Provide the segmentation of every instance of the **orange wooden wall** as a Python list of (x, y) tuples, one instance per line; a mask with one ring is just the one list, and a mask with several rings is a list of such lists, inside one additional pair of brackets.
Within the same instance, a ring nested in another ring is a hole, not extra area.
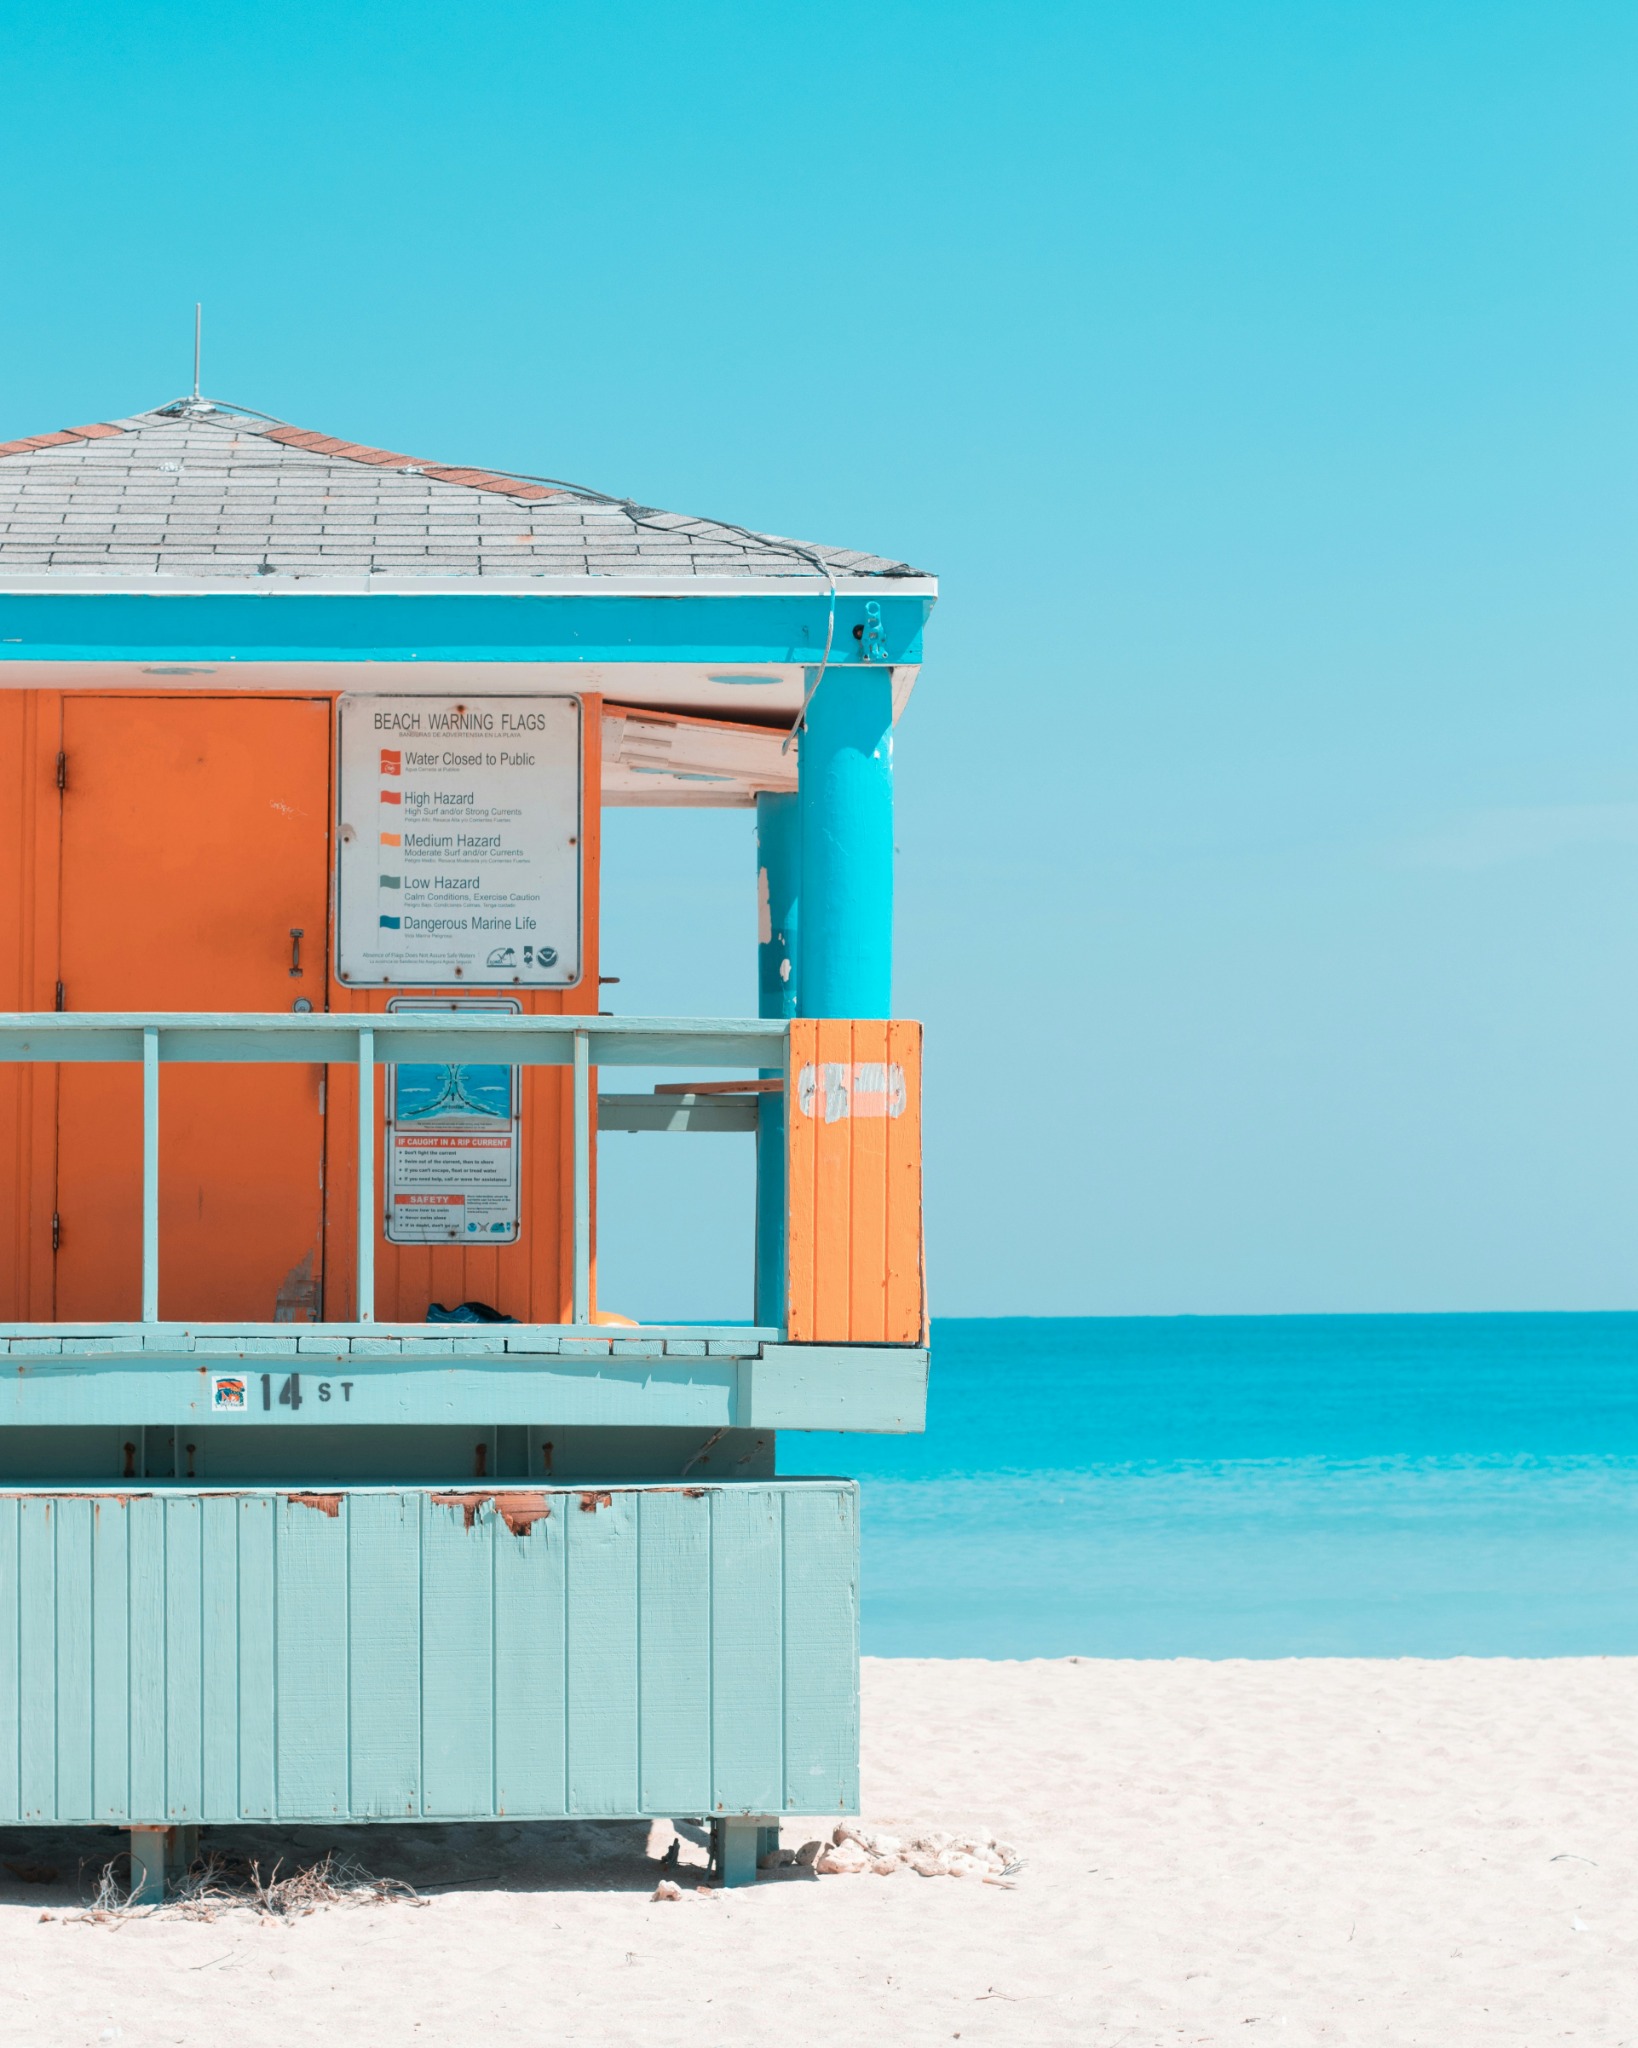
[[(285, 1008), (296, 993), (334, 1011), (382, 1011), (391, 992), (352, 990), (333, 981), (329, 896), (333, 698), (220, 693), (1, 691), (0, 696), (0, 1009), (51, 1011), (62, 980), (65, 1009)], [(234, 1281), (196, 1219), (177, 1208), (224, 1198), (223, 1215), (255, 1178), (259, 1151), (288, 1176), (292, 1121), (316, 1120), (312, 1170), (321, 1176), (323, 1220), (310, 1297), (279, 1312), (354, 1316), (356, 1084), (351, 1068), (328, 1069), (321, 1098), (312, 1070), (169, 1069), (162, 1080), (162, 1315), (272, 1318), (274, 1291), (259, 1272)], [(0, 1066), (0, 1317), (46, 1321), (66, 1313), (123, 1319), (136, 1317), (137, 1076), (113, 1069)], [(525, 1320), (566, 1321), (571, 1306), (568, 1074), (550, 1069), (525, 1071), (523, 1228), (518, 1244), (478, 1249), (377, 1245), (377, 1316), (419, 1322), (430, 1300), (483, 1299)], [(231, 815), (235, 787), (249, 808), (299, 807), (302, 869), (321, 878), (291, 914), (272, 900), (269, 857), (234, 862), (190, 832), (189, 771), (200, 768), (233, 784), (212, 789), (209, 810)], [(571, 991), (517, 993), (528, 1014), (597, 1011), (601, 702), (583, 699), (583, 981)], [(280, 707), (325, 728), (300, 793), (274, 789), (237, 727), (278, 719)], [(172, 776), (174, 809), (144, 785), (130, 797), (130, 836), (146, 847), (157, 828), (165, 839), (120, 870), (120, 784), (102, 730), (120, 726), (132, 776)], [(236, 972), (234, 908), (266, 909), (277, 926), (269, 980), (250, 956)], [(52, 1215), (61, 1212), (63, 1246), (106, 1244), (104, 1275), (53, 1251)], [(151, 737), (132, 713), (142, 701), (199, 707), (198, 720), (155, 718)], [(95, 802), (67, 837), (86, 857), (64, 877), (66, 805)], [(286, 924), (303, 925), (303, 978), (288, 978)], [(87, 1189), (100, 1185), (114, 1205), (100, 1221), (79, 1210)], [(200, 763), (169, 729), (198, 726)], [(235, 1099), (214, 1117), (202, 1099), (224, 1091)], [(99, 1135), (116, 1141), (97, 1159), (87, 1149)], [(58, 790), (58, 752), (67, 757), (68, 790)], [(229, 1134), (226, 1162), (204, 1157)], [(292, 1086), (313, 1100), (285, 1104)], [(88, 1098), (74, 1115), (73, 1084)], [(80, 964), (66, 977), (65, 950)]]
[[(58, 953), (56, 918), (60, 832), (56, 764), (60, 743), (60, 700), (45, 693), (0, 691), (0, 1008), (47, 1011), (54, 1006)], [(0, 1068), (0, 1311), (19, 1319), (49, 1320), (53, 1312), (53, 1261), (50, 1227), (55, 1188), (56, 1069), (5, 1065)]]
[(921, 1025), (912, 1021), (792, 1020), (786, 1096), (788, 1238), (787, 1243), (788, 1337), (795, 1342), (920, 1343), (926, 1339), (921, 1152)]

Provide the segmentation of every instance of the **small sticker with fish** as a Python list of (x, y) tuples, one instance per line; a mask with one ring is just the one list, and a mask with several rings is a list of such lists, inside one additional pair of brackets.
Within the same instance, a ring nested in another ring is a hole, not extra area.
[(242, 1375), (215, 1375), (211, 1381), (211, 1407), (217, 1411), (243, 1411), (247, 1409), (247, 1379)]

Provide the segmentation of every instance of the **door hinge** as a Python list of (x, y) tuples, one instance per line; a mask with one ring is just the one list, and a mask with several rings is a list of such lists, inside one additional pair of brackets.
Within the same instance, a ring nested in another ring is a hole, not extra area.
[(64, 983), (59, 979), (55, 984), (55, 1011), (62, 1012), (65, 1008), (65, 996)]
[(60, 793), (66, 789), (66, 773), (67, 765), (66, 752), (58, 751), (56, 758), (56, 785)]
[(51, 1247), (54, 1254), (60, 1249), (61, 1230), (60, 1214), (54, 1211), (51, 1223)]

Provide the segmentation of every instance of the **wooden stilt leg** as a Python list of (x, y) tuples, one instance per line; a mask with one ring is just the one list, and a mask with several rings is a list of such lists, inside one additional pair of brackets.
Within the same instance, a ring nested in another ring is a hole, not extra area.
[(190, 1869), (198, 1853), (198, 1825), (166, 1828), (134, 1827), (129, 1830), (132, 1882), (130, 1904), (158, 1904), (165, 1898), (169, 1885)]
[(725, 1887), (736, 1887), (756, 1883), (758, 1848), (763, 1826), (754, 1818), (724, 1817), (713, 1820), (713, 1865), (719, 1883)]
[(161, 1903), (165, 1896), (168, 1842), (172, 1831), (166, 1828), (134, 1827), (129, 1830), (131, 1866), (131, 1883), (130, 1904), (149, 1905)]

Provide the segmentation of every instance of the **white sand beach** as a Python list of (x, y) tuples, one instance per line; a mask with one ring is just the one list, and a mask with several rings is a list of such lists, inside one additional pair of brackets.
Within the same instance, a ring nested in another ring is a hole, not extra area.
[[(1637, 1659), (1527, 1661), (1027, 1662), (871, 1660), (865, 1664), (865, 1820), (904, 1835), (932, 1827), (1000, 1833), (1027, 1859), (1013, 1890), (972, 1879), (787, 1875), (747, 1890), (651, 1902), (665, 1832), (627, 1825), (344, 1830), (335, 1839), (378, 1875), (407, 1877), (430, 1902), (326, 1909), (286, 1924), (235, 1911), (205, 1924), (162, 1915), (101, 1924), (72, 1920), (74, 1861), (112, 1840), (4, 1830), (0, 1845), (0, 2036), (7, 2048), (231, 2042), (249, 2048), (323, 2038), (362, 2048), (422, 2044), (839, 2042), (1161, 2044), (1410, 2044), (1638, 2043)], [(310, 1858), (327, 1838), (221, 1830), (219, 1847)]]

